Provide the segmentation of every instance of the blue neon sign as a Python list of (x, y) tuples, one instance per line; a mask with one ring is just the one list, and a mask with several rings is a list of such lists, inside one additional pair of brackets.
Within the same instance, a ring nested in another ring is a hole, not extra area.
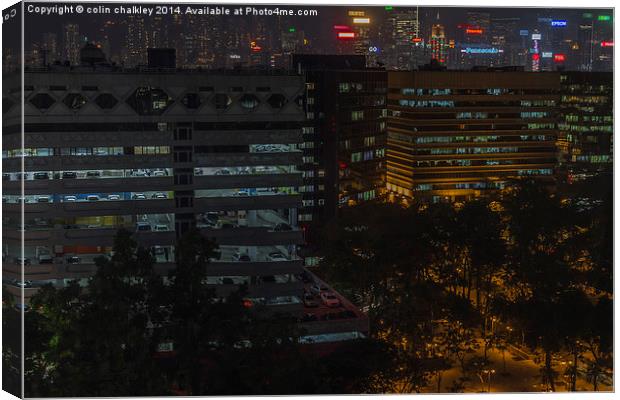
[(551, 26), (554, 27), (563, 27), (567, 26), (567, 21), (565, 20), (552, 20), (551, 22)]

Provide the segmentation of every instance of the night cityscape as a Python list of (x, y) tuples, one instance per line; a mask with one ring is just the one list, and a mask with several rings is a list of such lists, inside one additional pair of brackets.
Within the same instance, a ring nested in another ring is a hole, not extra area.
[(3, 10), (3, 171), (2, 256), (3, 390), (19, 397), (78, 397), (561, 392), (613, 392), (613, 128), (613, 9), (256, 5), (26, 2)]

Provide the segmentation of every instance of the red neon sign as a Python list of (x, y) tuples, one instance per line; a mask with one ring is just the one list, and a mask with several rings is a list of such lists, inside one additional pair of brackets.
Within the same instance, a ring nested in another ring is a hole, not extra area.
[(353, 32), (338, 32), (338, 38), (341, 39), (351, 39), (355, 38), (355, 33)]
[(557, 62), (561, 62), (565, 61), (565, 55), (563, 54), (555, 54), (554, 57), (554, 61)]
[(532, 55), (532, 59), (535, 60), (539, 60), (540, 56), (540, 55), (536, 53)]
[(252, 52), (259, 52), (263, 49), (259, 46), (256, 46), (251, 48)]
[(483, 29), (477, 28), (468, 28), (465, 30), (466, 34), (474, 35), (472, 34), (479, 35), (483, 33)]
[(602, 41), (601, 43), (601, 47), (614, 47), (614, 42), (612, 41)]
[(350, 27), (345, 25), (334, 25), (333, 28), (335, 30), (341, 30), (350, 31)]
[(412, 42), (417, 43), (422, 42), (422, 38), (414, 38), (413, 37)]

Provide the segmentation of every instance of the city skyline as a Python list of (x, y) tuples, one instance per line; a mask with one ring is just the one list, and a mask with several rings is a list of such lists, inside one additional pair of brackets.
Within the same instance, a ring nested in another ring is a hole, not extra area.
[(145, 64), (147, 48), (164, 47), (177, 49), (177, 68), (232, 68), (236, 66), (291, 69), (290, 55), (294, 53), (311, 54), (358, 54), (367, 56), (367, 65), (401, 70), (416, 69), (435, 58), (448, 69), (469, 69), (475, 66), (523, 66), (526, 71), (556, 70), (611, 71), (613, 55), (613, 23), (611, 10), (597, 9), (528, 9), (445, 7), (350, 7), (344, 6), (300, 7), (317, 10), (318, 16), (297, 17), (265, 16), (209, 16), (184, 14), (183, 4), (174, 15), (143, 16), (139, 15), (89, 14), (63, 16), (26, 14), (34, 29), (25, 32), (27, 65), (36, 66), (69, 60), (73, 66), (77, 64), (79, 48), (89, 42), (101, 47), (109, 62), (128, 67)]

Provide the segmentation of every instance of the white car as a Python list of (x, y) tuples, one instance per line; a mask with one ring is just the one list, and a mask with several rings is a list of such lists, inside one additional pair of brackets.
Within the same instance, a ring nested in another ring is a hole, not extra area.
[(146, 196), (142, 193), (135, 193), (132, 198), (135, 200), (145, 200), (146, 198)]
[(77, 201), (77, 197), (72, 195), (68, 195), (70, 196), (65, 196), (64, 199), (65, 202), (75, 202)]
[(166, 172), (163, 170), (157, 170), (153, 172), (153, 176), (166, 176)]
[(244, 196), (249, 196), (249, 191), (245, 189), (241, 189), (243, 190), (239, 190), (236, 194), (236, 196), (241, 196), (246, 197)]
[(157, 199), (167, 199), (168, 197), (166, 193), (160, 192), (158, 192), (154, 194), (153, 193), (152, 198)]
[(156, 224), (154, 228), (155, 231), (167, 231), (169, 230), (167, 225), (163, 224)]
[(325, 291), (321, 293), (320, 292), (320, 297), (323, 304), (329, 307), (337, 307), (341, 304), (340, 300), (336, 297), (334, 293), (329, 291)]
[(121, 200), (120, 195), (114, 194), (112, 194), (108, 196), (108, 200)]
[(284, 254), (278, 251), (274, 251), (276, 252), (272, 252), (267, 256), (267, 260), (270, 261), (278, 262), (279, 261), (289, 261)]

